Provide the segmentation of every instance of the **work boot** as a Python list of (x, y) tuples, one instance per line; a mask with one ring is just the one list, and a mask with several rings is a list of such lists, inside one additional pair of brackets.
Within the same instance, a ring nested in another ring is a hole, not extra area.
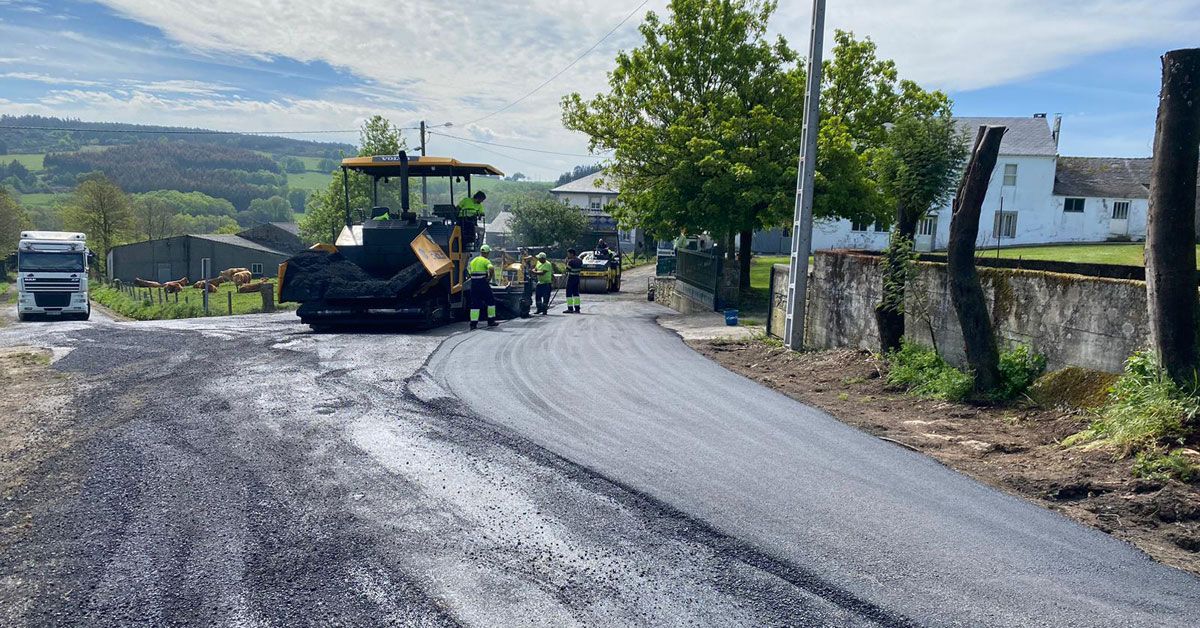
[(472, 330), (476, 330), (479, 324), (475, 321), (471, 321), (470, 324), (470, 329)]
[(569, 314), (574, 312), (573, 308), (569, 306), (568, 307), (567, 309), (562, 312), (565, 314)]
[(500, 326), (498, 322), (494, 320), (490, 320), (486, 323), (488, 327), (495, 327)]

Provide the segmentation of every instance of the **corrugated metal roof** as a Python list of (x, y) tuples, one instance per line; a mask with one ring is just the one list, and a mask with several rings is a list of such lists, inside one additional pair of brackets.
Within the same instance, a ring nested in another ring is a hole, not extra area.
[(1001, 143), (1000, 154), (1014, 156), (1056, 156), (1057, 150), (1052, 131), (1046, 118), (1021, 117), (956, 117), (955, 120), (968, 134), (970, 141), (974, 141), (978, 126), (1006, 126), (1007, 130)]
[(585, 176), (552, 189), (550, 193), (575, 193), (608, 194), (615, 195), (619, 193), (618, 189), (608, 187), (607, 182), (604, 186), (596, 187), (597, 180), (604, 176), (604, 172), (600, 171)]
[(289, 253), (283, 252), (257, 243), (237, 235), (225, 234), (192, 234), (187, 237), (197, 238), (250, 249), (262, 251), (287, 257)]
[(294, 222), (271, 222), (270, 224), (299, 237), (299, 230), (298, 223)]

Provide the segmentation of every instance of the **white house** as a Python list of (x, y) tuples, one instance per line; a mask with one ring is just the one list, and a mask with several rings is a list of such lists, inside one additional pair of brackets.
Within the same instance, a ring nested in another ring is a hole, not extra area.
[[(985, 246), (1044, 243), (1058, 241), (1057, 235), (1063, 223), (1053, 211), (1057, 153), (1057, 138), (1045, 116), (1032, 117), (972, 117), (956, 118), (956, 122), (973, 141), (978, 127), (986, 125), (1007, 127), (983, 207), (980, 224), (978, 245)], [(875, 225), (853, 223), (848, 220), (825, 220), (814, 223), (813, 249), (851, 248), (880, 250), (887, 245), (888, 232)], [(921, 250), (944, 248), (949, 236), (950, 208), (949, 204), (932, 212), (918, 226), (915, 245)]]
[(1052, 209), (1059, 217), (1056, 242), (1072, 241), (1091, 242), (1109, 240), (1144, 241), (1147, 231), (1147, 215), (1151, 158), (1111, 158), (1059, 157), (1054, 191), (1055, 205)]
[(580, 178), (551, 189), (550, 193), (567, 204), (580, 208), (585, 215), (597, 230), (616, 231), (620, 249), (626, 252), (635, 251), (640, 238), (637, 229), (625, 230), (618, 229), (615, 221), (605, 209), (617, 202), (619, 191), (602, 180), (603, 172), (597, 172)]

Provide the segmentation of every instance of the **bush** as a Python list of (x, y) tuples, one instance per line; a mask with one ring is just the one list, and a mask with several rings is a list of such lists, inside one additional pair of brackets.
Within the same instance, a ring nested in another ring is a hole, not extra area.
[[(915, 395), (952, 401), (962, 401), (970, 396), (974, 386), (973, 376), (948, 364), (933, 350), (921, 345), (904, 341), (900, 350), (889, 355), (888, 383), (902, 388)], [(991, 401), (1007, 401), (1022, 395), (1044, 370), (1046, 363), (1045, 357), (1035, 353), (1027, 346), (1021, 345), (1013, 349), (1002, 353), (1000, 357), (1001, 384), (999, 388), (986, 395), (985, 399)]]
[[(1136, 452), (1152, 452), (1161, 445), (1183, 444), (1195, 424), (1196, 417), (1200, 414), (1200, 403), (1195, 390), (1183, 390), (1161, 372), (1154, 355), (1149, 352), (1138, 352), (1126, 361), (1123, 374), (1111, 390), (1107, 404), (1098, 410), (1098, 417), (1084, 430), (1065, 439), (1062, 443), (1067, 446), (1085, 445), (1089, 448), (1110, 447), (1115, 449), (1121, 458)], [(1151, 463), (1142, 461), (1143, 467)]]
[(1147, 479), (1162, 481), (1172, 478), (1178, 479), (1184, 482), (1190, 482), (1200, 477), (1200, 469), (1179, 450), (1168, 453), (1158, 449), (1138, 453), (1134, 461), (1132, 472), (1134, 476)]
[(886, 381), (891, 385), (899, 387), (914, 395), (952, 401), (961, 401), (968, 397), (973, 387), (973, 377), (949, 365), (933, 350), (921, 345), (904, 341), (900, 349), (888, 355), (889, 369)]
[(1001, 375), (1000, 387), (990, 395), (994, 400), (1011, 400), (1024, 393), (1044, 371), (1046, 366), (1046, 360), (1044, 356), (1034, 353), (1027, 345), (1019, 345), (1013, 349), (1000, 354), (999, 367)]

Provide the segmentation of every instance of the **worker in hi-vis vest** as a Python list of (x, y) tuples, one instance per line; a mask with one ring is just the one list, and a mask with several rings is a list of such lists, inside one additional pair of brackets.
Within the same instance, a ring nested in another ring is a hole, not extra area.
[(576, 251), (570, 248), (567, 252), (566, 267), (567, 271), (566, 290), (566, 296), (567, 308), (563, 313), (580, 313), (581, 302), (580, 291), (581, 272), (583, 265), (582, 260), (578, 258)]
[(491, 289), (491, 280), (494, 276), (494, 266), (488, 258), (491, 248), (488, 244), (483, 244), (480, 249), (480, 254), (469, 262), (467, 269), (470, 277), (470, 329), (477, 329), (482, 307), (487, 307), (487, 326), (492, 327), (497, 326), (496, 317), (496, 302)]
[(471, 248), (477, 237), (477, 223), (484, 215), (485, 209), (482, 203), (486, 198), (486, 194), (482, 191), (476, 191), (473, 196), (464, 198), (458, 203), (459, 215), (459, 222), (461, 237), (466, 248)]
[(536, 255), (538, 261), (534, 269), (537, 278), (536, 293), (537, 313), (544, 315), (548, 315), (549, 302), (551, 298), (553, 275), (554, 268), (553, 263), (548, 261), (547, 256), (545, 252), (541, 252)]

